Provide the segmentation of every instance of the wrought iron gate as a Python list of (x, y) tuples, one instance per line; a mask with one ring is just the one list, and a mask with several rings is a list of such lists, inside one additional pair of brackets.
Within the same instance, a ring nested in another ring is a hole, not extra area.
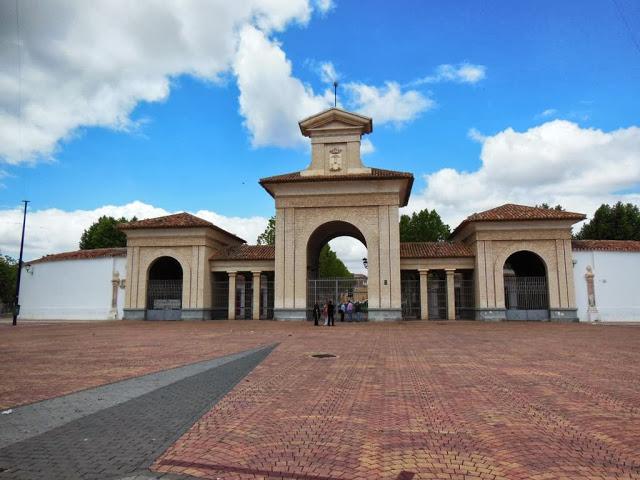
[(504, 276), (504, 284), (506, 315), (508, 320), (544, 320), (549, 318), (548, 291), (546, 277), (542, 276)]
[(473, 279), (467, 279), (463, 278), (455, 281), (455, 299), (456, 319), (474, 319), (475, 313), (474, 290), (474, 284)]
[(146, 318), (149, 320), (181, 320), (182, 287), (182, 280), (165, 280), (149, 279), (147, 287), (147, 314)]
[(339, 313), (338, 306), (351, 300), (354, 304), (358, 302), (360, 311), (357, 315), (355, 307), (352, 316), (352, 320), (366, 321), (368, 317), (367, 285), (364, 281), (358, 278), (347, 278), (338, 277), (334, 278), (309, 279), (307, 291), (307, 320), (313, 320), (313, 307), (316, 302), (321, 308), (329, 299), (336, 306), (335, 313), (335, 318), (339, 321)]
[(266, 296), (264, 293), (264, 289), (261, 293), (260, 306), (260, 319), (273, 319), (274, 313), (274, 292), (275, 282), (272, 280), (267, 280), (260, 283), (266, 287)]
[[(252, 319), (253, 301), (253, 287), (252, 276), (240, 277), (239, 274), (236, 280), (235, 312), (236, 319), (245, 319), (249, 320)], [(244, 282), (238, 280), (244, 278)]]
[(212, 319), (228, 319), (229, 285), (228, 280), (214, 280), (212, 283)]
[(413, 278), (401, 280), (401, 294), (402, 316), (403, 319), (419, 319), (421, 315), (420, 296), (420, 280)]
[(428, 290), (428, 302), (429, 320), (442, 320), (447, 319), (447, 288), (445, 279), (435, 278), (429, 278), (427, 282)]

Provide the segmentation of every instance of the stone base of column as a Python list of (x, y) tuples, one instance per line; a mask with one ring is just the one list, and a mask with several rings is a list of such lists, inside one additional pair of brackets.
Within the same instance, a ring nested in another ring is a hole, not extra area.
[(475, 319), (483, 321), (502, 321), (506, 320), (506, 309), (494, 308), (491, 309), (487, 308), (475, 308)]
[(274, 320), (291, 321), (302, 321), (306, 320), (306, 309), (274, 309)]
[(402, 320), (402, 309), (371, 309), (371, 307), (368, 311), (368, 321), (378, 322), (385, 321), (398, 321)]
[(209, 320), (212, 318), (212, 314), (211, 310), (207, 309), (182, 309), (181, 316), (181, 320), (196, 320), (194, 321), (203, 320)]
[(144, 320), (146, 311), (145, 309), (124, 309), (123, 315), (123, 319), (126, 320)]
[(549, 309), (549, 317), (551, 321), (560, 322), (578, 322), (577, 309), (562, 308)]

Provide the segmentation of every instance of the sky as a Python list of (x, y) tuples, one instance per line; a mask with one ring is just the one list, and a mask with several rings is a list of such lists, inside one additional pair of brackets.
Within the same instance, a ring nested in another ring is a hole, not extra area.
[[(406, 214), (425, 208), (435, 209), (452, 228), (468, 215), (509, 202), (533, 205), (544, 202), (591, 215), (600, 204), (619, 201), (640, 203), (640, 2), (633, 0), (567, 1), (423, 1), (269, 0), (223, 1), (97, 0), (90, 2), (66, 1), (0, 0), (0, 253), (18, 256), (22, 199), (30, 200), (24, 258), (76, 249), (81, 232), (101, 215), (151, 217), (185, 210), (207, 219), (253, 243), (274, 211), (273, 199), (258, 185), (258, 178), (303, 169), (309, 164), (308, 139), (301, 136), (296, 122), (333, 104), (332, 81), (338, 80), (338, 106), (373, 117), (374, 132), (363, 140), (364, 163), (371, 166), (412, 172), (416, 178)], [(332, 245), (353, 270), (360, 268), (364, 247), (338, 238)]]

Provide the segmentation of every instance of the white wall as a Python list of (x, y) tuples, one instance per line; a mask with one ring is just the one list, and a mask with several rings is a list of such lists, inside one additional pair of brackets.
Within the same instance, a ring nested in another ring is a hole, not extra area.
[(601, 321), (640, 321), (640, 252), (573, 251), (574, 263), (574, 278), (579, 321), (588, 321), (587, 312), (588, 302), (585, 275), (587, 265), (591, 266), (594, 274), (595, 300)]
[[(126, 279), (126, 257), (105, 257), (104, 258), (65, 260), (39, 263), (32, 265), (29, 269), (23, 268), (20, 291), (20, 319), (75, 320), (111, 320), (112, 282), (113, 274), (117, 271), (121, 280)], [(123, 318), (124, 288), (118, 288), (117, 319)]]

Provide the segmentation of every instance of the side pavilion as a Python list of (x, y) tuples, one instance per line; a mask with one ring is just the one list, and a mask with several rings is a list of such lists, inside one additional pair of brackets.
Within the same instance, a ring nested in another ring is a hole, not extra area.
[(344, 285), (336, 278), (330, 285), (318, 275), (318, 259), (321, 248), (335, 237), (350, 236), (362, 242), (367, 249), (367, 312), (369, 321), (412, 319), (448, 319), (465, 318), (483, 320), (523, 319), (577, 321), (572, 258), (571, 225), (586, 218), (583, 214), (509, 204), (471, 215), (455, 229), (448, 242), (400, 243), (399, 209), (407, 205), (413, 182), (412, 173), (366, 167), (361, 160), (361, 138), (373, 131), (372, 119), (334, 107), (299, 122), (301, 133), (311, 140), (311, 163), (305, 170), (261, 179), (260, 183), (276, 202), (276, 246), (248, 245), (244, 240), (204, 220), (185, 213), (134, 222), (120, 226), (127, 234), (127, 278), (125, 296), (125, 319), (155, 319), (274, 318), (280, 320), (306, 320), (314, 302), (330, 298), (338, 302), (353, 295), (354, 285)]

